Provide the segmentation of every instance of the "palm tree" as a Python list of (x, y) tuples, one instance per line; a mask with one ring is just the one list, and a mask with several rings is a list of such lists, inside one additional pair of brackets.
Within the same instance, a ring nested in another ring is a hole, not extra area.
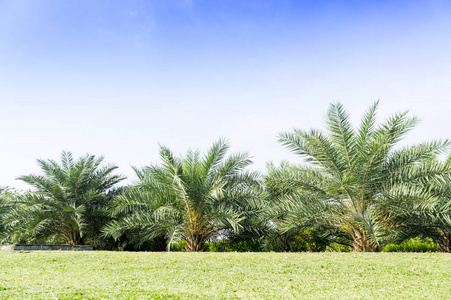
[[(390, 232), (392, 240), (399, 242), (412, 237), (420, 236), (433, 238), (437, 243), (438, 250), (444, 252), (451, 252), (451, 154), (446, 161), (442, 162), (436, 159), (431, 159), (419, 165), (417, 169), (421, 170), (426, 164), (428, 169), (434, 168), (436, 176), (424, 177), (417, 176), (417, 180), (391, 193), (381, 204), (384, 210), (390, 212), (391, 218), (387, 220), (391, 229), (395, 229)], [(420, 198), (427, 198), (427, 201), (417, 201)]]
[(297, 130), (279, 135), (279, 141), (291, 151), (306, 159), (306, 165), (296, 167), (285, 164), (270, 171), (266, 180), (268, 186), (279, 191), (282, 195), (281, 205), (288, 213), (281, 222), (281, 226), (285, 231), (314, 224), (327, 224), (339, 227), (353, 237), (353, 248), (357, 251), (378, 251), (384, 238), (390, 230), (387, 220), (394, 217), (392, 212), (387, 210), (385, 204), (396, 196), (415, 200), (417, 208), (434, 198), (426, 189), (417, 183), (449, 171), (449, 165), (438, 168), (431, 161), (439, 154), (448, 150), (450, 144), (447, 140), (429, 142), (397, 149), (394, 148), (402, 139), (419, 121), (415, 118), (407, 118), (407, 112), (394, 115), (381, 125), (376, 126), (376, 113), (379, 102), (375, 102), (363, 117), (361, 124), (356, 130), (352, 129), (348, 114), (340, 103), (331, 104), (327, 114), (327, 134), (317, 130), (304, 131)]
[(13, 200), (16, 194), (15, 191), (8, 188), (2, 187), (0, 187), (0, 244), (4, 243), (10, 239), (10, 237), (7, 233), (7, 229), (5, 226), (6, 221), (6, 217), (13, 206)]
[[(309, 251), (322, 251), (328, 246), (332, 246), (332, 243), (340, 244), (347, 247), (352, 245), (352, 238), (338, 226), (329, 221), (336, 217), (330, 214), (328, 202), (317, 201), (323, 197), (323, 195), (312, 190), (303, 190), (299, 185), (298, 180), (300, 168), (284, 162), (278, 167), (271, 163), (267, 165), (268, 174), (264, 179), (267, 197), (271, 200), (270, 204), (263, 214), (262, 218), (268, 220), (272, 227), (265, 238), (265, 249), (273, 251), (299, 251), (298, 243), (300, 237), (304, 242), (309, 241), (310, 248)], [(294, 223), (288, 223), (289, 220), (294, 220)]]
[(123, 180), (122, 176), (111, 174), (117, 167), (113, 165), (100, 166), (104, 158), (86, 154), (75, 162), (70, 152), (62, 152), (60, 164), (53, 160), (44, 160), (38, 159), (37, 161), (44, 174), (40, 175), (25, 175), (18, 178), (34, 187), (35, 191), (27, 193), (19, 198), (18, 202), (19, 206), (11, 212), (9, 217), (11, 225), (15, 228), (15, 232), (23, 232), (30, 236), (32, 240), (46, 240), (54, 238), (62, 238), (68, 245), (78, 245), (96, 242), (100, 234), (99, 229), (108, 219), (108, 204), (117, 191), (113, 186)]
[(114, 216), (118, 219), (109, 224), (104, 230), (105, 234), (118, 238), (125, 232), (132, 230), (139, 232), (140, 240), (164, 239), (168, 240), (168, 251), (173, 244), (181, 239), (186, 240), (185, 251), (204, 251), (206, 239), (220, 236), (229, 230), (237, 233), (243, 226), (243, 222), (249, 214), (254, 214), (260, 209), (259, 202), (260, 184), (258, 180), (259, 174), (244, 169), (252, 163), (247, 154), (238, 154), (225, 158), (229, 145), (223, 139), (213, 144), (205, 156), (201, 157), (199, 151), (189, 150), (186, 157), (175, 157), (167, 147), (160, 147), (161, 165), (154, 165), (135, 170), (140, 181), (126, 193), (114, 201)]

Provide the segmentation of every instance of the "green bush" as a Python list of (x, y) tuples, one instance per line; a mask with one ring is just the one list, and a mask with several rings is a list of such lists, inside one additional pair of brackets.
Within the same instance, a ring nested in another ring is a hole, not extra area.
[(186, 240), (181, 240), (175, 244), (174, 243), (171, 247), (171, 251), (177, 252), (181, 252), (184, 251), (186, 243), (187, 243)]
[(394, 243), (386, 245), (382, 250), (384, 252), (437, 252), (437, 247), (433, 240), (429, 238), (423, 239), (417, 238), (413, 238), (402, 242), (398, 244)]
[(326, 249), (326, 251), (331, 252), (350, 252), (352, 251), (351, 247), (344, 245), (336, 243), (331, 243)]

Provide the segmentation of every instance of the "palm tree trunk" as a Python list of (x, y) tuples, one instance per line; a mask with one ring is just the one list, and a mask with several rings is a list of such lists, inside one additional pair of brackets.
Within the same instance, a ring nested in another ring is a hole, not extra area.
[(185, 238), (187, 242), (185, 246), (185, 251), (189, 252), (198, 251), (205, 251), (205, 246), (204, 241), (208, 237), (212, 227), (207, 224), (209, 223), (204, 220), (204, 215), (201, 211), (197, 211), (193, 209), (191, 213), (186, 216), (187, 229), (185, 233)]
[(380, 250), (379, 245), (375, 245), (369, 242), (369, 241), (364, 233), (356, 231), (353, 231), (351, 234), (353, 238), (353, 250), (359, 252), (368, 252), (366, 251), (375, 252), (379, 252)]
[(82, 245), (81, 240), (80, 233), (71, 226), (66, 225), (59, 228), (58, 233), (58, 235), (64, 239), (65, 240), (67, 245), (72, 245), (70, 246), (78, 245)]
[(439, 238), (437, 241), (437, 247), (438, 251), (443, 252), (451, 252), (451, 233), (447, 232), (443, 230), (439, 229)]
[(204, 238), (202, 235), (196, 234), (191, 234), (190, 236), (186, 238), (187, 243), (186, 243), (185, 247), (185, 251), (188, 252), (195, 252), (204, 251), (205, 249)]
[(361, 238), (359, 237), (354, 236), (353, 246), (353, 250), (359, 252), (365, 252), (366, 250), (364, 246), (364, 244)]

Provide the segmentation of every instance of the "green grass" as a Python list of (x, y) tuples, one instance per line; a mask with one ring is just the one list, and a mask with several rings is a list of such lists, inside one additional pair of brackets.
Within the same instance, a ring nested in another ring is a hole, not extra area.
[(451, 299), (451, 255), (438, 253), (222, 253), (141, 253), (119, 252), (6, 252), (0, 253), (0, 299), (167, 299), (209, 299), (213, 298), (226, 299), (402, 299)]

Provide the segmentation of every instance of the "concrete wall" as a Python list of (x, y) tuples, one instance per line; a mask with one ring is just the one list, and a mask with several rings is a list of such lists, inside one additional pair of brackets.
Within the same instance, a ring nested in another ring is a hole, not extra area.
[(14, 244), (10, 245), (2, 245), (0, 246), (0, 250), (7, 251), (24, 251), (45, 250), (59, 250), (66, 251), (70, 250), (79, 251), (89, 251), (93, 250), (93, 247), (91, 246), (84, 245), (80, 246), (60, 245), (31, 245), (17, 244)]

